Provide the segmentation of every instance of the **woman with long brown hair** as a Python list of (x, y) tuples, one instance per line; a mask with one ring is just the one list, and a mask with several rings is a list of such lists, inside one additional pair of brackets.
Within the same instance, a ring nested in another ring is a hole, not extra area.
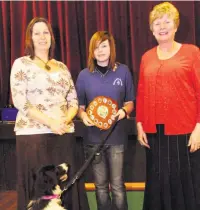
[[(76, 172), (75, 141), (73, 119), (77, 113), (78, 109), (78, 104), (77, 95), (71, 75), (66, 65), (61, 62), (54, 59), (54, 54), (55, 42), (51, 25), (45, 18), (37, 17), (30, 21), (26, 31), (26, 55), (15, 60), (12, 67), (10, 81), (13, 101), (14, 105), (18, 110), (15, 126), (17, 155), (17, 181), (18, 203), (18, 210), (25, 210), (28, 202), (32, 196), (33, 182), (33, 177), (35, 173), (42, 165), (51, 164), (57, 165), (65, 162), (70, 165), (69, 178)], [(75, 210), (85, 210), (89, 209), (83, 183), (78, 181), (67, 193), (68, 195), (63, 204), (66, 209)]]

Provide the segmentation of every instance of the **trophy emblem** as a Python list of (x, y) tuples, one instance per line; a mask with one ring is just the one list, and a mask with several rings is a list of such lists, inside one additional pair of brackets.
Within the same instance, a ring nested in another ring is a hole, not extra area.
[(98, 96), (91, 101), (86, 110), (86, 112), (88, 116), (93, 122), (95, 126), (103, 130), (106, 130), (110, 128), (113, 123), (115, 119), (115, 114), (116, 114), (118, 110), (118, 106), (116, 101), (108, 97), (104, 96)]

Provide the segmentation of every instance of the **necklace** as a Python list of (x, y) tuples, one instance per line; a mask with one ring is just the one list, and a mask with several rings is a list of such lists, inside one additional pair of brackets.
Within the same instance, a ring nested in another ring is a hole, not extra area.
[(42, 60), (42, 59), (37, 56), (34, 56), (37, 58), (45, 64), (45, 68), (48, 70), (52, 69), (51, 68), (48, 64), (49, 60), (46, 62)]

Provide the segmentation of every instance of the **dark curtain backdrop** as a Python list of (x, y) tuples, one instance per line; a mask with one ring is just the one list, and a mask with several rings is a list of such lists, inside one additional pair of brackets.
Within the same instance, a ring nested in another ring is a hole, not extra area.
[[(89, 40), (94, 32), (98, 30), (109, 30), (114, 36), (116, 41), (117, 55), (117, 60), (128, 65), (133, 76), (133, 82), (137, 88), (137, 81), (141, 56), (146, 50), (156, 45), (156, 43), (149, 28), (148, 21), (148, 17), (150, 10), (160, 1), (146, 1), (142, 2), (136, 1), (109, 1), (43, 1), (23, 1), (19, 2), (15, 1), (9, 2), (0, 2), (0, 107), (3, 107), (10, 102), (10, 87), (9, 80), (11, 67), (14, 59), (24, 55), (24, 49), (25, 31), (28, 23), (34, 16), (42, 16), (48, 19), (51, 23), (54, 31), (56, 42), (56, 49), (55, 58), (65, 63), (70, 70), (75, 83), (79, 72), (86, 66), (87, 62)], [(200, 2), (188, 1), (172, 1), (177, 7), (181, 14), (181, 24), (176, 37), (177, 41), (185, 43), (192, 43), (198, 45), (200, 44), (200, 13)]]

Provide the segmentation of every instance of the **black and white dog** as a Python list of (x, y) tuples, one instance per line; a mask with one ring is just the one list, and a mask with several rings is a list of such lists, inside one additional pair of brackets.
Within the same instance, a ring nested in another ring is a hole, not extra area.
[(62, 192), (61, 188), (61, 184), (65, 181), (67, 180), (68, 164), (64, 163), (57, 166), (51, 165), (47, 165), (40, 168), (35, 176), (34, 191), (34, 196), (32, 200), (28, 203), (27, 210), (67, 210), (62, 206), (62, 202), (60, 197)]

